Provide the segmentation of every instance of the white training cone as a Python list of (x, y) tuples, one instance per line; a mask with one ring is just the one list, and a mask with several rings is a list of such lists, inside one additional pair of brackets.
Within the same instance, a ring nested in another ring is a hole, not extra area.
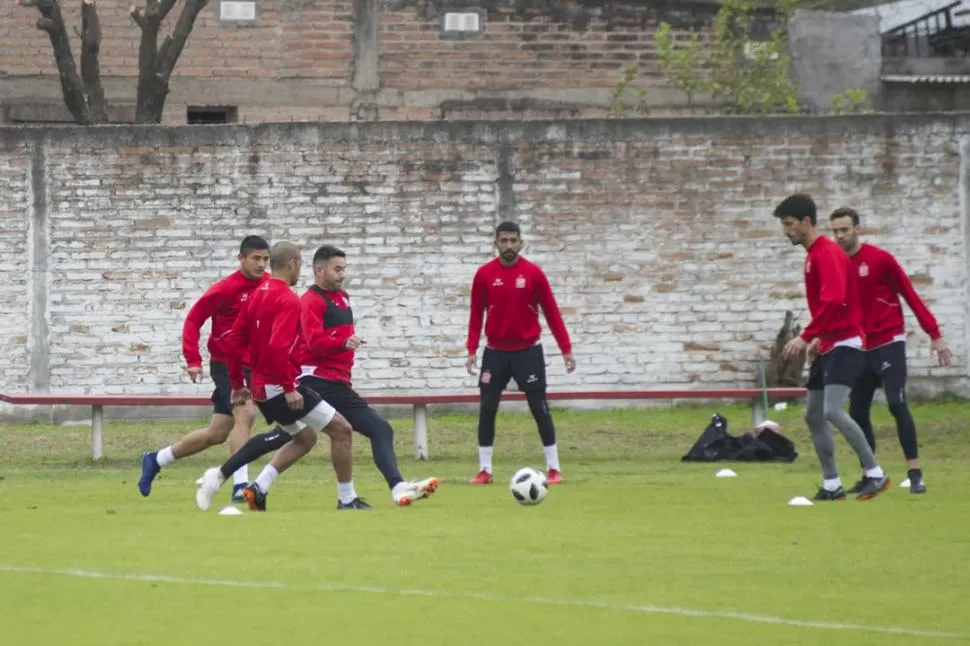
[(908, 478), (901, 482), (899, 486), (902, 488), (909, 488), (911, 487), (911, 483), (909, 478)]
[(725, 468), (718, 471), (715, 476), (719, 478), (735, 477), (738, 475), (734, 471), (730, 469)]
[(791, 499), (788, 503), (789, 506), (813, 506), (812, 501), (802, 496), (798, 496)]
[(219, 515), (225, 516), (229, 516), (242, 515), (242, 511), (236, 507), (232, 506), (226, 506), (219, 511)]

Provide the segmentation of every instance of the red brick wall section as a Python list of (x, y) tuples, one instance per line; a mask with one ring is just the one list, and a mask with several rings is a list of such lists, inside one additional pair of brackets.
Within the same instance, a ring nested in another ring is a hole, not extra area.
[[(218, 0), (212, 0), (200, 15), (175, 71), (175, 76), (199, 77), (282, 78), (299, 77), (332, 79), (341, 84), (348, 83), (352, 54), (352, 0), (329, 0), (325, 3), (284, 2), (280, 0), (261, 0), (258, 4), (257, 22), (244, 24), (221, 23), (218, 19)], [(0, 70), (11, 76), (56, 75), (50, 43), (46, 33), (36, 29), (35, 24), (39, 15), (36, 9), (10, 2), (5, 6), (0, 24)], [(97, 4), (103, 32), (101, 55), (102, 72), (108, 76), (136, 76), (140, 30), (130, 18), (129, 9), (132, 3), (126, 0), (99, 0)], [(80, 28), (80, 0), (60, 0), (72, 36), (75, 55), (79, 53), (78, 37), (72, 32), (74, 27)], [(168, 33), (181, 8), (180, 2), (170, 15), (163, 33)]]
[[(0, 303), (10, 315), (0, 335), (7, 352), (0, 390), (21, 389), (26, 369), (32, 295), (45, 288), (51, 389), (100, 392), (207, 393), (183, 378), (178, 339), (186, 309), (210, 283), (234, 269), (237, 241), (251, 232), (294, 241), (309, 252), (324, 242), (336, 243), (349, 252), (349, 281), (362, 335), (369, 340), (355, 369), (355, 384), (367, 392), (474, 390), (474, 382), (463, 370), (469, 284), (477, 266), (493, 257), (492, 230), (499, 218), (515, 217), (523, 227), (526, 255), (544, 267), (561, 305), (580, 365), (575, 374), (565, 376), (555, 342), (545, 333), (551, 385), (557, 389), (653, 387), (662, 385), (755, 386), (757, 359), (766, 357), (787, 309), (806, 322), (802, 282), (804, 251), (788, 244), (770, 213), (779, 200), (795, 190), (815, 194), (823, 215), (846, 204), (863, 212), (866, 238), (895, 252), (937, 317), (959, 360), (954, 368), (938, 368), (908, 309), (910, 370), (916, 391), (968, 393), (967, 251), (962, 233), (967, 199), (960, 199), (970, 121), (962, 115), (826, 118), (596, 120), (551, 122), (308, 124), (214, 127), (11, 128), (0, 132), (0, 235), (9, 254), (0, 272)], [(43, 236), (23, 235), (38, 221), (31, 211), (36, 187), (48, 197)], [(23, 269), (47, 266), (48, 274)]]
[(545, 88), (612, 88), (619, 79), (621, 71), (634, 62), (640, 66), (642, 78), (656, 81), (659, 73), (652, 36), (662, 15), (682, 27), (674, 31), (675, 37), (683, 38), (692, 33), (709, 33), (710, 12), (692, 14), (689, 9), (668, 15), (659, 13), (655, 3), (603, 3), (604, 7), (587, 10), (575, 4), (551, 2), (489, 3), (496, 6), (484, 13), (484, 33), (478, 37), (462, 40), (441, 38), (441, 12), (428, 0), (419, 0), (410, 6), (385, 9), (381, 17), (381, 85), (393, 88), (438, 88), (507, 90)]

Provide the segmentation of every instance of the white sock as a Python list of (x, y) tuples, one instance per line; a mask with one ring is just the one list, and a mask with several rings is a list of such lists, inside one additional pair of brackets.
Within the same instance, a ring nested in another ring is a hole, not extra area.
[[(272, 483), (280, 474), (272, 464), (267, 464), (256, 479), (255, 483), (264, 494), (268, 492)], [(238, 470), (234, 476), (234, 478), (238, 474)]]
[(157, 452), (156, 459), (160, 467), (164, 467), (173, 463), (177, 460), (170, 445)]
[(867, 477), (874, 478), (878, 479), (884, 477), (884, 473), (880, 466), (876, 466), (876, 467), (866, 470), (865, 474)]
[(338, 482), (337, 486), (338, 490), (338, 498), (342, 504), (348, 504), (358, 497), (355, 491), (354, 486), (352, 481), (344, 483)]
[(553, 469), (560, 472), (560, 466), (559, 462), (557, 445), (553, 445), (544, 447), (545, 458), (546, 460), (547, 469)]
[(837, 477), (833, 479), (823, 479), (823, 488), (827, 491), (833, 492), (838, 490), (842, 485), (841, 479)]
[(247, 485), (249, 482), (248, 465), (244, 465), (233, 473), (233, 485)]
[(493, 447), (484, 447), (480, 446), (479, 449), (480, 465), (480, 469), (489, 473), (493, 473), (492, 464)]

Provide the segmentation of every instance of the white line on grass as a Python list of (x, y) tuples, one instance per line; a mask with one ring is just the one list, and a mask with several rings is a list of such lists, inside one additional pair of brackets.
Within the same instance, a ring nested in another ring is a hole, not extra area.
[(0, 564), (0, 572), (11, 573), (78, 577), (85, 578), (188, 585), (307, 591), (348, 592), (401, 596), (468, 599), (473, 600), (592, 608), (624, 612), (735, 620), (752, 623), (772, 624), (795, 627), (939, 638), (965, 638), (964, 634), (897, 627), (874, 626), (858, 624), (794, 619), (775, 616), (729, 611), (714, 611), (699, 609), (626, 604), (587, 599), (560, 599), (540, 597), (527, 597), (459, 591), (441, 591), (389, 588), (374, 586), (335, 584), (289, 584), (265, 581), (241, 581), (224, 579), (190, 578), (162, 575), (101, 572), (77, 569), (56, 569)]

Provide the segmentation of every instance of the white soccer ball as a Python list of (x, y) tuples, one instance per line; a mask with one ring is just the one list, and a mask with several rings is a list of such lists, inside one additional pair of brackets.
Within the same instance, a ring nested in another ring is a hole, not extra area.
[(535, 468), (525, 467), (518, 470), (511, 479), (509, 485), (509, 490), (516, 501), (523, 505), (537, 505), (544, 500), (548, 492), (548, 482), (546, 476)]

